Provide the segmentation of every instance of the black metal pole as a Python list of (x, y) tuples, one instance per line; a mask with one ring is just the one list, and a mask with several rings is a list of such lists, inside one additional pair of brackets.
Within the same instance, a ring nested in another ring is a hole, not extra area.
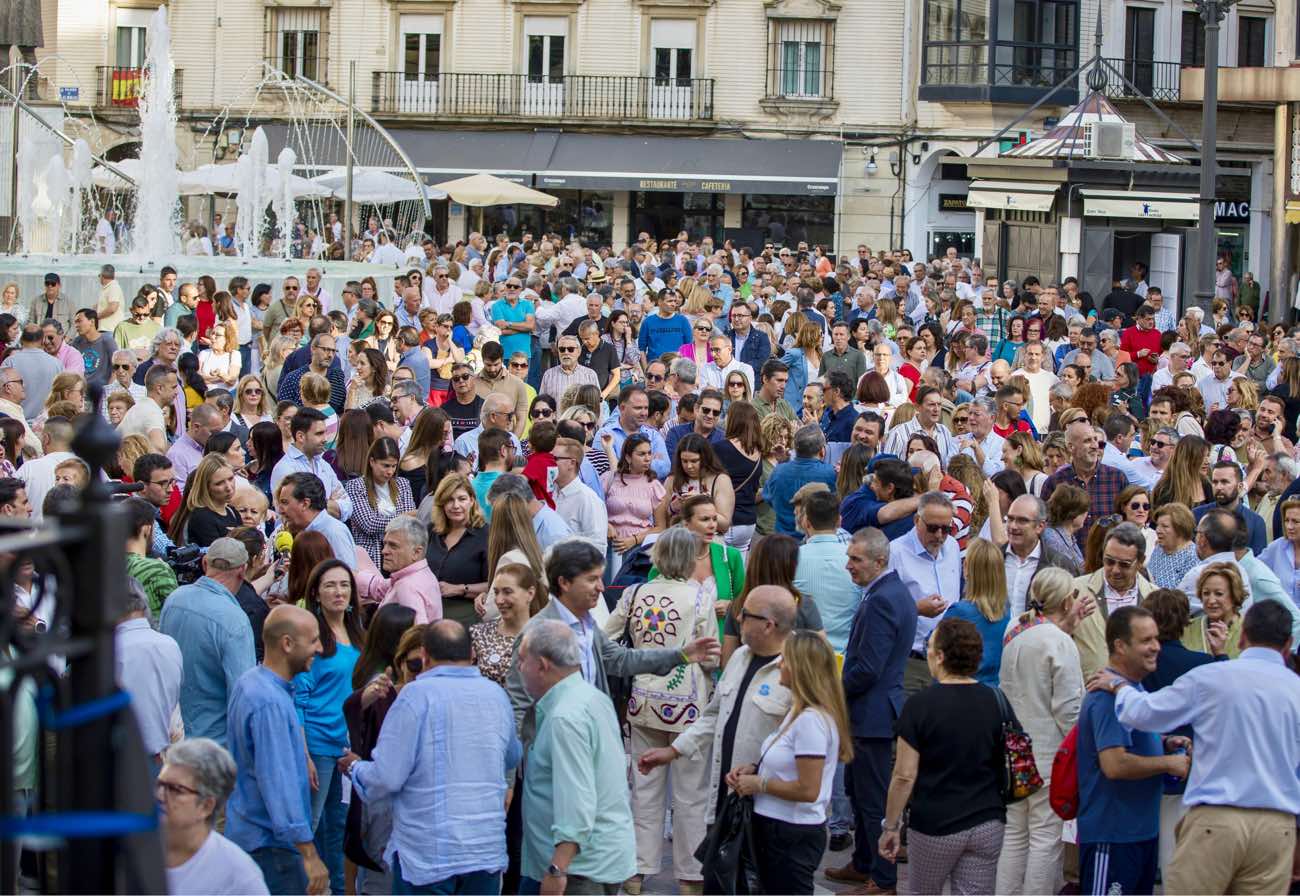
[(1218, 88), (1218, 61), (1220, 25), (1228, 10), (1238, 0), (1195, 0), (1196, 7), (1203, 20), (1205, 33), (1200, 186), (1199, 218), (1195, 262), (1197, 275), (1194, 296), (1196, 303), (1209, 316), (1215, 292), (1215, 260), (1217, 253), (1217, 237), (1215, 229), (1215, 214), (1217, 151), (1216, 143)]

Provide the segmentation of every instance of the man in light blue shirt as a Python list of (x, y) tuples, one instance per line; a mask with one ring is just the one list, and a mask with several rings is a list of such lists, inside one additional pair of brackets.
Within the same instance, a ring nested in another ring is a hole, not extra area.
[(325, 489), (320, 480), (310, 473), (299, 472), (286, 475), (275, 494), (276, 505), (285, 526), (295, 537), (305, 531), (315, 531), (321, 533), (329, 543), (334, 556), (352, 570), (356, 568), (356, 545), (350, 530), (341, 522), (325, 511)]
[(824, 461), (826, 446), (825, 436), (818, 424), (810, 424), (802, 427), (795, 433), (793, 447), (795, 455), (793, 459), (777, 465), (763, 489), (763, 498), (776, 512), (775, 532), (794, 536), (798, 534), (793, 507), (794, 496), (804, 485), (815, 482), (825, 483), (832, 492), (836, 487), (836, 473), (834, 467)]
[(839, 516), (839, 502), (837, 492), (820, 490), (805, 497), (797, 514), (799, 528), (807, 534), (807, 539), (800, 548), (794, 583), (801, 593), (812, 596), (818, 607), (828, 639), (836, 652), (841, 654), (845, 651), (855, 613), (862, 597), (862, 589), (854, 583), (847, 570), (847, 546), (838, 534)]
[(531, 621), (518, 645), (518, 665), (524, 688), (536, 702), (537, 733), (529, 752), (523, 795), (524, 832), (521, 862), (522, 892), (610, 893), (636, 873), (636, 848), (621, 735), (611, 700), (579, 673), (582, 651), (574, 634), (563, 622), (545, 618)]
[(264, 662), (243, 674), (232, 689), (227, 736), (237, 771), (235, 786), (229, 803), (225, 836), (251, 856), (262, 871), (270, 894), (322, 893), (328, 889), (329, 874), (315, 849), (311, 822), (309, 777), (303, 730), (293, 700), (293, 677), (309, 669), (321, 647), (318, 621), (310, 612), (290, 604), (275, 607), (268, 615), (263, 628)]
[(1210, 892), (1285, 892), (1289, 886), (1296, 821), (1300, 806), (1300, 679), (1286, 667), (1285, 658), (1291, 647), (1291, 619), (1285, 608), (1271, 600), (1253, 605), (1244, 615), (1239, 659), (1201, 666), (1183, 674), (1172, 685), (1150, 693), (1129, 686), (1125, 679), (1103, 672), (1088, 686), (1116, 694), (1115, 711), (1120, 723), (1143, 731), (1164, 732), (1189, 724), (1193, 729), (1194, 756), (1183, 801), (1188, 808), (1171, 863), (1164, 871), (1165, 891), (1173, 893)]
[(904, 678), (904, 687), (909, 697), (928, 685), (931, 679), (925, 656), (928, 638), (947, 609), (959, 599), (961, 587), (961, 550), (952, 535), (953, 505), (945, 493), (927, 492), (919, 498), (914, 528), (890, 544), (890, 567), (897, 573), (916, 603), (919, 615), (915, 637)]
[(313, 474), (322, 482), (328, 502), (327, 507), (331, 514), (346, 524), (352, 513), (352, 504), (331, 466), (323, 458), (324, 449), (327, 439), (324, 413), (312, 408), (301, 408), (290, 421), (291, 444), (272, 470), (270, 486), (272, 497), (279, 493), (279, 484), (287, 475), (298, 472), (307, 472)]
[(406, 892), (432, 887), (436, 892), (500, 892), (500, 875), (507, 866), (505, 796), (522, 755), (510, 702), (501, 688), (481, 675), (475, 664), (468, 631), (455, 620), (442, 620), (429, 626), (423, 637), (423, 673), (403, 688), (388, 713), (370, 762), (349, 751), (339, 761), (339, 768), (350, 777), (359, 797), (368, 803), (388, 799), (393, 803), (393, 829), (383, 857)]
[(569, 525), (558, 513), (536, 498), (527, 479), (518, 473), (502, 473), (492, 484), (487, 493), (488, 504), (492, 504), (499, 498), (509, 494), (515, 495), (528, 503), (535, 533), (544, 552), (557, 542), (574, 536), (574, 532)]
[(226, 747), (228, 697), (237, 680), (256, 663), (252, 627), (234, 595), (242, 586), (249, 556), (241, 542), (230, 538), (219, 538), (212, 543), (202, 561), (205, 575), (194, 583), (177, 589), (167, 598), (160, 615), (160, 631), (174, 639), (182, 651), (183, 671), (180, 692), (180, 707), (187, 737), (207, 737)]
[(619, 456), (628, 435), (638, 433), (647, 437), (650, 441), (652, 452), (651, 469), (660, 480), (665, 479), (670, 471), (671, 463), (662, 433), (646, 424), (649, 413), (649, 402), (647, 393), (643, 386), (633, 384), (625, 387), (619, 393), (618, 414), (610, 417), (596, 434), (594, 444), (604, 449), (603, 437), (607, 433), (612, 436), (612, 446), (615, 456)]

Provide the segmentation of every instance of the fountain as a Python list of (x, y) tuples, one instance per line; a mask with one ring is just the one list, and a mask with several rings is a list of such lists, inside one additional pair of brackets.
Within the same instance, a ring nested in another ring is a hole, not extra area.
[[(147, 71), (139, 104), (141, 141), (140, 168), (143, 174), (135, 185), (134, 225), (120, 247), (127, 254), (95, 255), (88, 234), (94, 229), (91, 149), (85, 140), (72, 141), (67, 165), (61, 141), (41, 128), (24, 128), (18, 151), (17, 215), (23, 253), (0, 256), (0, 284), (16, 280), (23, 301), (40, 294), (44, 273), (55, 270), (63, 277), (63, 290), (77, 304), (93, 304), (99, 293), (98, 270), (104, 262), (115, 265), (118, 281), (128, 296), (144, 284), (157, 284), (161, 267), (172, 266), (182, 281), (210, 273), (222, 287), (234, 275), (272, 284), (276, 292), (285, 276), (302, 276), (309, 267), (318, 267), (329, 293), (338, 297), (346, 281), (393, 276), (393, 266), (289, 258), (293, 234), (295, 198), (288, 174), (297, 166), (321, 170), (311, 153), (321, 138), (319, 131), (309, 132), (303, 122), (320, 118), (305, 106), (306, 89), (274, 70), (264, 76), (258, 86), (274, 84), (281, 93), (294, 96), (291, 125), (284, 129), (286, 142), (302, 142), (296, 150), (286, 144), (278, 153), (274, 168), (270, 167), (270, 141), (262, 128), (250, 126), (234, 166), (234, 185), (218, 191), (235, 193), (237, 256), (190, 256), (181, 253), (181, 215), (174, 62), (171, 55), (166, 5), (152, 15), (147, 35)], [(266, 225), (268, 208), (274, 209), (277, 225), (275, 258), (270, 256)], [(222, 133), (232, 121), (229, 108), (218, 114), (211, 125), (212, 133)], [(368, 142), (353, 153), (377, 158), (375, 134), (367, 134)]]

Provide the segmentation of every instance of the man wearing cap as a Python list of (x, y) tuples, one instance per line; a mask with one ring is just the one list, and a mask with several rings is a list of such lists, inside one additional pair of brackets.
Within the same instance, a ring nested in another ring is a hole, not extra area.
[(35, 298), (30, 303), (27, 320), (36, 323), (52, 318), (65, 322), (65, 326), (70, 326), (75, 310), (72, 300), (62, 294), (60, 277), (57, 273), (51, 272), (44, 276), (44, 294)]
[(184, 664), (180, 698), (181, 713), (187, 737), (208, 737), (227, 747), (227, 708), (230, 689), (238, 678), (256, 664), (251, 622), (234, 596), (242, 585), (249, 558), (245, 547), (236, 539), (224, 537), (213, 541), (203, 559), (204, 576), (192, 584), (177, 588), (164, 603), (158, 629), (174, 639), (181, 649)]

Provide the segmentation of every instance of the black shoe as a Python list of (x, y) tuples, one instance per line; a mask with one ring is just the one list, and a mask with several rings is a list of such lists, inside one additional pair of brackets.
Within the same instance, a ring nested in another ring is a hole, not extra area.
[(833, 852), (839, 852), (851, 848), (854, 842), (852, 832), (844, 832), (831, 835), (829, 839), (829, 849)]

